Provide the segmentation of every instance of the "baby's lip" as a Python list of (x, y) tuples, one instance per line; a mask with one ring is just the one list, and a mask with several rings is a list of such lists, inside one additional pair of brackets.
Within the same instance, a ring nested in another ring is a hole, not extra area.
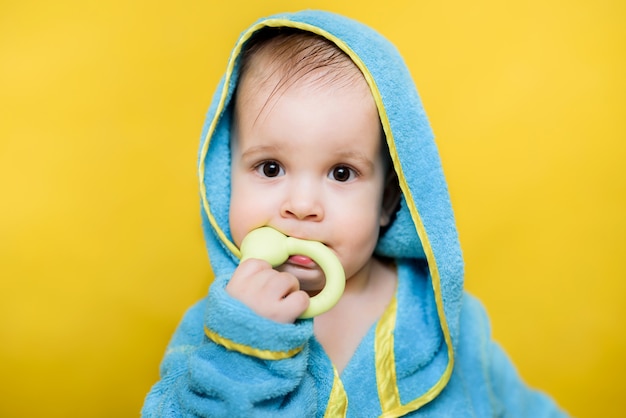
[(288, 258), (287, 262), (292, 265), (309, 268), (313, 268), (317, 265), (316, 264), (310, 257), (302, 255), (292, 255)]

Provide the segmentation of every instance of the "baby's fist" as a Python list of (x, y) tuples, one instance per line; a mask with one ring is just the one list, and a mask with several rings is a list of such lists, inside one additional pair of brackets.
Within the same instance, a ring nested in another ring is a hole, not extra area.
[(255, 259), (247, 259), (239, 265), (226, 287), (226, 291), (233, 297), (246, 305), (260, 316), (282, 323), (292, 323), (308, 308), (310, 299), (307, 293), (301, 290), (297, 278), (291, 274), (274, 270), (266, 261)]

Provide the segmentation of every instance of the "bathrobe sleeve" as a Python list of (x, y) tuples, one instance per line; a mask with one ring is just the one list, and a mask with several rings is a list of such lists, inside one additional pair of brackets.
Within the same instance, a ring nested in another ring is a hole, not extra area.
[(515, 418), (556, 418), (567, 417), (567, 414), (560, 410), (553, 400), (542, 392), (533, 389), (524, 384), (512, 363), (502, 348), (494, 342), (491, 343), (491, 365), (492, 387), (495, 395), (500, 404), (500, 408), (504, 411), (501, 416)]
[(316, 390), (313, 378), (307, 371), (308, 341), (313, 335), (312, 320), (299, 321), (295, 324), (280, 324), (260, 317), (245, 306), (229, 296), (224, 289), (222, 281), (215, 281), (208, 296), (187, 312), (169, 344), (160, 370), (161, 378), (153, 387), (146, 398), (142, 412), (142, 417), (170, 417), (197, 416), (201, 417), (274, 416), (278, 412), (291, 416), (315, 416), (317, 409)]
[[(459, 358), (460, 366), (468, 377), (473, 374), (476, 378), (471, 385), (477, 387), (482, 386), (481, 379), (485, 380), (485, 389), (489, 395), (484, 398), (491, 398), (492, 408), (495, 416), (510, 418), (553, 418), (568, 417), (550, 397), (541, 392), (530, 387), (524, 382), (511, 361), (500, 345), (492, 339), (488, 316), (483, 306), (477, 299), (465, 293), (463, 305), (460, 344), (464, 346), (458, 350), (463, 353), (473, 353), (465, 358)], [(478, 370), (483, 370), (482, 377), (478, 377)], [(481, 362), (483, 367), (474, 367)]]

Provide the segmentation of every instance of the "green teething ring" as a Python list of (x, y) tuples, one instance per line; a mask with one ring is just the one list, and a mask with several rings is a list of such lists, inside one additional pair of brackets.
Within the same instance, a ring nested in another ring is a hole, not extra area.
[(309, 257), (319, 265), (326, 277), (326, 283), (321, 292), (310, 299), (310, 305), (300, 318), (311, 318), (329, 310), (338, 302), (344, 290), (345, 284), (345, 275), (342, 265), (332, 251), (320, 242), (304, 240), (286, 236), (280, 232), (270, 227), (261, 227), (250, 232), (243, 240), (241, 246), (242, 261), (249, 258), (261, 259), (268, 262), (274, 267), (281, 265), (292, 255), (303, 255)]

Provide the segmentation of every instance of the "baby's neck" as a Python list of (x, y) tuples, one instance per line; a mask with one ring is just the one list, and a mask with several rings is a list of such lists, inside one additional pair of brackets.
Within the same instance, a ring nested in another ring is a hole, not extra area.
[(378, 320), (387, 307), (395, 292), (397, 279), (396, 265), (384, 263), (373, 257), (366, 267), (356, 276), (347, 280), (344, 293), (337, 305), (327, 312), (315, 318), (314, 323), (315, 336), (321, 344), (340, 374), (346, 366), (360, 343), (374, 323)]

